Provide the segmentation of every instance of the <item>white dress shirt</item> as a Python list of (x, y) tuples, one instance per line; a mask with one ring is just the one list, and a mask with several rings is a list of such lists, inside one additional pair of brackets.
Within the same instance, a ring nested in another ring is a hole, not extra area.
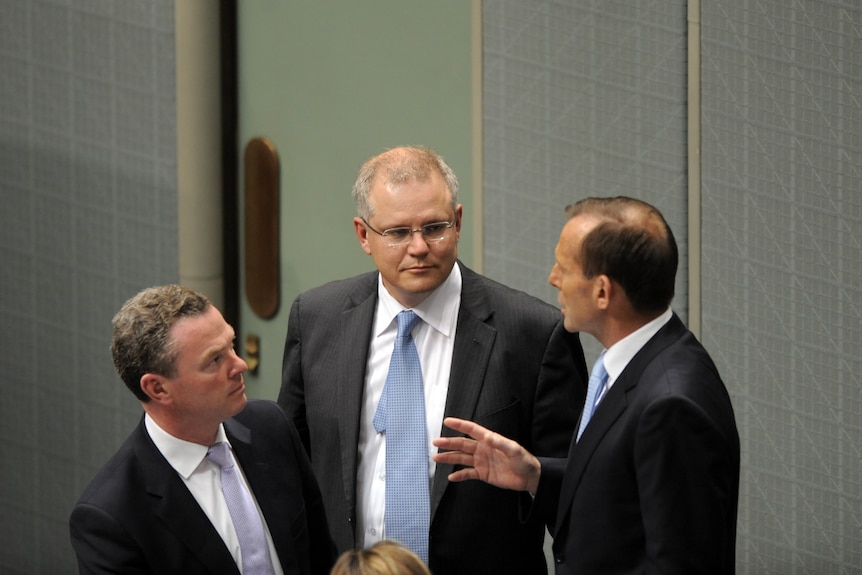
[[(157, 448), (176, 471), (219, 534), (236, 562), (237, 568), (242, 572), (240, 546), (221, 487), (221, 471), (218, 465), (205, 458), (209, 447), (176, 438), (165, 431), (147, 414), (145, 418), (146, 429)], [(253, 492), (249, 487), (242, 468), (234, 456), (232, 446), (230, 452), (238, 471), (240, 480), (251, 494), (262, 520), (275, 575), (284, 575), (267, 525)], [(219, 425), (218, 433), (215, 442), (223, 441), (229, 444), (223, 425)]]
[[(378, 283), (378, 301), (370, 345), (361, 413), (358, 450), (357, 499), (358, 545), (367, 547), (385, 538), (385, 462), (386, 444), (385, 433), (377, 433), (372, 422), (385, 384), (397, 332), (396, 314), (406, 309), (390, 295), (379, 278)], [(456, 264), (449, 276), (429, 297), (413, 310), (423, 321), (418, 323), (412, 332), (420, 362), (423, 380), (429, 461), (429, 486), (434, 476), (436, 465), (431, 456), (436, 450), (431, 443), (440, 433), (446, 403), (462, 284), (460, 267)]]
[(608, 374), (608, 380), (601, 395), (598, 399), (598, 403), (602, 400), (624, 369), (637, 353), (672, 317), (672, 312), (669, 307), (665, 312), (617, 342), (606, 350), (604, 360), (605, 368)]

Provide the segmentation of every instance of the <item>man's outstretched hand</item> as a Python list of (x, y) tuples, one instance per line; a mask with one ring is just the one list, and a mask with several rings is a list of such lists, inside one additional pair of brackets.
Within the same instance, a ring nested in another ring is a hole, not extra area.
[(498, 487), (535, 494), (539, 481), (541, 469), (539, 460), (516, 442), (470, 421), (451, 417), (446, 417), (443, 425), (470, 437), (438, 437), (432, 442), (440, 451), (432, 457), (438, 463), (446, 463), (464, 466), (449, 475), (448, 480), (455, 482), (477, 479)]

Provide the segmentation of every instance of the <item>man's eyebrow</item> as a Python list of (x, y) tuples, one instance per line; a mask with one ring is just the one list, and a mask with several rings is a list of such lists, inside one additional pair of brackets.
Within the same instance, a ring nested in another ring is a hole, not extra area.
[(215, 344), (205, 350), (204, 355), (207, 358), (215, 356), (223, 352), (227, 349), (231, 348), (236, 340), (236, 332), (232, 327), (229, 332), (231, 337), (227, 344)]

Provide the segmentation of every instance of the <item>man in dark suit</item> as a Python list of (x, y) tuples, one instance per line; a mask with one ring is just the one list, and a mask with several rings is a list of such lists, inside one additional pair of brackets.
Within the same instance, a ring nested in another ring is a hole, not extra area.
[[(278, 405), (267, 401), (247, 402), (243, 377), (248, 365), (233, 351), (234, 331), (206, 297), (178, 285), (145, 289), (125, 303), (114, 319), (112, 350), (115, 364), (123, 381), (141, 402), (146, 415), (119, 450), (97, 474), (76, 504), (70, 519), (71, 538), (81, 573), (237, 575), (250, 572), (252, 559), (257, 552), (267, 573), (327, 575), (337, 556), (328, 528), (320, 492), (297, 432)], [(223, 466), (241, 471), (232, 475), (248, 496), (248, 522), (237, 526), (236, 509), (222, 494)], [(226, 441), (227, 460), (218, 464), (209, 456), (210, 447)], [(254, 531), (260, 535), (247, 544), (243, 535)]]
[(537, 458), (518, 443), (473, 422), (447, 418), (444, 424), (473, 438), (437, 438), (438, 462), (465, 466), (449, 476), (450, 481), (480, 479), (493, 485), (534, 494), (532, 513), (550, 522), (557, 575), (592, 573), (687, 573), (732, 574), (735, 570), (735, 544), (740, 462), (739, 439), (729, 395), (708, 353), (670, 309), (679, 254), (671, 230), (659, 212), (644, 202), (628, 198), (589, 198), (567, 208), (570, 219), (562, 231), (549, 281), (557, 288), (567, 329), (590, 332), (606, 347), (592, 372), (604, 376), (590, 382), (583, 418), (567, 459)]
[[(585, 391), (586, 368), (577, 334), (566, 333), (557, 311), (551, 306), (478, 275), (457, 261), (457, 247), (462, 221), (462, 207), (457, 201), (458, 180), (439, 155), (422, 147), (394, 148), (364, 163), (353, 189), (358, 215), (353, 222), (361, 248), (374, 259), (378, 271), (320, 286), (297, 297), (291, 308), (284, 355), (283, 382), (279, 402), (296, 424), (321, 484), (331, 528), (339, 550), (372, 545), (380, 539), (394, 537), (386, 528), (386, 492), (387, 484), (386, 432), (378, 432), (373, 423), (390, 365), (398, 313), (408, 308), (422, 319), (412, 332), (421, 366), (426, 416), (421, 424), (429, 451), (419, 463), (429, 482), (429, 519), (424, 528), (429, 566), (434, 573), (456, 575), (460, 573), (539, 574), (547, 571), (543, 550), (544, 527), (539, 520), (519, 521), (519, 494), (477, 483), (456, 485), (446, 481), (451, 465), (436, 466), (430, 456), (431, 440), (441, 432), (443, 415), (475, 418), (494, 430), (515, 437), (540, 455), (565, 456)], [(423, 501), (418, 493), (405, 505), (412, 515), (420, 515)]]

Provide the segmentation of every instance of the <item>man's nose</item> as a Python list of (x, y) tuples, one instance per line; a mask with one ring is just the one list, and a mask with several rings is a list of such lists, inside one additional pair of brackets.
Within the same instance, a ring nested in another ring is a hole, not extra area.
[(240, 374), (248, 371), (249, 367), (247, 363), (235, 350), (231, 350), (233, 355), (236, 363), (235, 370), (235, 374)]
[[(412, 249), (418, 248), (422, 250), (426, 250), (430, 248), (430, 244), (424, 235), (422, 227), (417, 229), (410, 230), (410, 238), (408, 242), (408, 246)], [(416, 238), (420, 238), (417, 240)]]

